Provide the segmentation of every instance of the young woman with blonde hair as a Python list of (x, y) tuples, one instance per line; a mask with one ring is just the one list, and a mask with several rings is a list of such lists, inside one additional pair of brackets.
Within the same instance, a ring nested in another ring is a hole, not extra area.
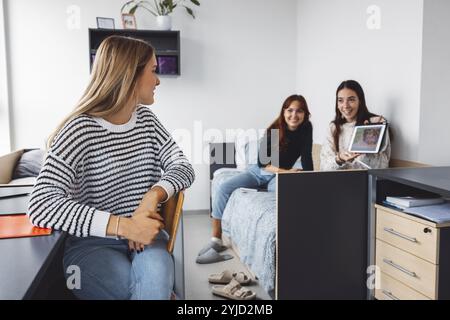
[(142, 40), (113, 36), (104, 40), (98, 49), (89, 85), (75, 109), (69, 114), (49, 139), (47, 156), (32, 193), (29, 205), (29, 217), (34, 225), (65, 231), (69, 234), (66, 243), (63, 262), (65, 270), (72, 265), (79, 266), (81, 273), (81, 289), (74, 289), (74, 294), (80, 299), (167, 299), (171, 296), (174, 280), (174, 268), (172, 258), (166, 249), (167, 234), (161, 231), (164, 225), (161, 217), (157, 212), (158, 204), (167, 200), (175, 193), (190, 186), (195, 178), (193, 168), (167, 131), (147, 106), (154, 103), (154, 91), (160, 82), (155, 72), (157, 65), (154, 49)]

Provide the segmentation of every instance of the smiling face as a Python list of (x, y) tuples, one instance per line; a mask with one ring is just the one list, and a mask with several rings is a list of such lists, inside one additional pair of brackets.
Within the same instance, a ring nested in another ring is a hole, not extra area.
[(363, 139), (366, 144), (370, 145), (374, 145), (377, 143), (378, 139), (378, 131), (373, 129), (366, 129), (366, 131), (364, 131)]
[(341, 114), (341, 116), (345, 118), (348, 122), (352, 122), (356, 121), (356, 118), (359, 108), (360, 101), (355, 91), (345, 88), (338, 92), (337, 99), (337, 107)]
[(137, 83), (137, 88), (136, 86), (138, 101), (139, 104), (150, 105), (154, 103), (154, 93), (156, 86), (160, 85), (160, 80), (156, 74), (157, 62), (154, 54), (151, 60), (147, 64), (142, 74)]
[(298, 101), (293, 101), (289, 106), (289, 107), (284, 110), (284, 118), (288, 127), (289, 130), (293, 131), (297, 129), (303, 122), (305, 117), (305, 113), (303, 109), (301, 109), (300, 102)]

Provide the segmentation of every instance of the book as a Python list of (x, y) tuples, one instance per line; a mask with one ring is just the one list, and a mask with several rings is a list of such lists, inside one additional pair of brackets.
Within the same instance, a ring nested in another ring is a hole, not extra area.
[(28, 215), (24, 214), (20, 215), (8, 215), (0, 216), (0, 239), (10, 238), (29, 237), (49, 235), (52, 233), (52, 229), (46, 228), (42, 228), (34, 226), (30, 221)]
[(394, 209), (402, 211), (407, 208), (390, 202), (386, 200), (385, 200), (383, 201), (382, 202), (383, 205), (392, 209)]
[(450, 202), (445, 202), (445, 203), (434, 205), (414, 207), (408, 208), (403, 211), (406, 213), (411, 214), (437, 223), (441, 223), (450, 222)]
[(443, 203), (444, 199), (436, 197), (432, 198), (428, 197), (429, 198), (412, 197), (408, 196), (404, 197), (392, 197), (388, 196), (387, 198), (386, 196), (386, 201), (394, 205), (398, 205), (405, 208), (430, 205)]

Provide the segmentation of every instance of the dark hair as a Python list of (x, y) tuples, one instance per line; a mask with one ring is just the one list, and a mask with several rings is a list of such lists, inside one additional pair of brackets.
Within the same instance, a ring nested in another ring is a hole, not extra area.
[(338, 108), (338, 93), (343, 89), (348, 89), (353, 90), (356, 94), (359, 100), (359, 106), (358, 111), (356, 117), (356, 125), (363, 125), (366, 120), (370, 122), (370, 118), (376, 116), (376, 115), (370, 112), (367, 107), (364, 92), (361, 86), (357, 81), (353, 80), (348, 80), (342, 82), (337, 89), (336, 93), (335, 114), (335, 119), (331, 122), (335, 124), (335, 130), (333, 134), (333, 138), (336, 150), (336, 152), (339, 152), (339, 137), (341, 133), (341, 128), (342, 124), (346, 123), (347, 121), (341, 114)]
[(286, 98), (281, 108), (280, 113), (276, 120), (268, 127), (267, 132), (269, 135), (271, 129), (279, 129), (279, 144), (280, 150), (284, 150), (287, 146), (286, 132), (287, 128), (287, 124), (284, 115), (284, 111), (295, 101), (299, 102), (300, 108), (304, 113), (304, 119), (301, 125), (308, 123), (310, 118), (310, 114), (306, 100), (302, 95), (298, 95), (294, 94)]

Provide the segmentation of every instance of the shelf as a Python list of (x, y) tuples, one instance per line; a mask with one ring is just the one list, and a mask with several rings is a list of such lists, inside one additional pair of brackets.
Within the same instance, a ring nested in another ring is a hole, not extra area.
[(180, 31), (144, 30), (127, 30), (119, 29), (115, 30), (99, 29), (89, 29), (89, 55), (90, 67), (91, 71), (96, 52), (102, 41), (108, 37), (114, 35), (129, 37), (144, 40), (154, 47), (158, 63), (157, 75), (180, 75), (181, 66), (180, 57)]

